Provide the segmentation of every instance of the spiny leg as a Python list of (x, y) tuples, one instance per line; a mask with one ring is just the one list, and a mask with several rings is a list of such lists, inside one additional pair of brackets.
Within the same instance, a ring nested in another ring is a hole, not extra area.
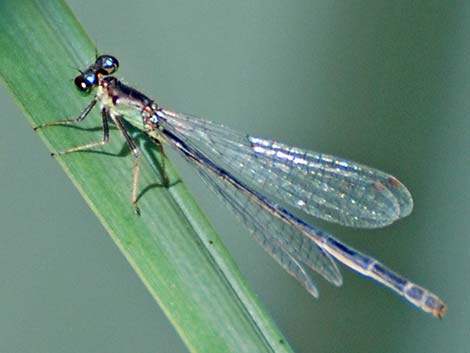
[(123, 124), (122, 119), (118, 116), (113, 116), (113, 120), (116, 125), (124, 137), (135, 159), (133, 170), (133, 176), (132, 189), (131, 200), (137, 215), (140, 215), (140, 210), (137, 204), (138, 181), (140, 169), (140, 152), (132, 138), (129, 135)]
[(169, 178), (166, 171), (166, 164), (165, 160), (166, 158), (164, 150), (163, 145), (160, 140), (156, 139), (157, 138), (152, 138), (152, 139), (157, 146), (158, 149), (161, 157), (161, 161), (162, 173), (163, 183), (165, 187), (169, 187), (170, 183), (169, 182)]
[[(108, 143), (109, 141), (109, 134), (108, 117), (108, 113), (107, 111), (104, 107), (101, 112), (102, 116), (103, 134), (103, 139), (100, 141), (86, 144), (67, 149), (63, 151), (57, 152), (57, 154), (62, 155), (71, 153), (79, 151), (88, 150), (98, 146), (102, 146)], [(50, 155), (54, 156), (54, 152)]]
[(58, 120), (47, 122), (39, 125), (35, 127), (34, 128), (35, 131), (39, 129), (51, 126), (60, 125), (69, 125), (77, 123), (79, 123), (85, 119), (89, 114), (92, 109), (93, 109), (97, 102), (96, 96), (82, 112), (79, 116), (75, 118)]

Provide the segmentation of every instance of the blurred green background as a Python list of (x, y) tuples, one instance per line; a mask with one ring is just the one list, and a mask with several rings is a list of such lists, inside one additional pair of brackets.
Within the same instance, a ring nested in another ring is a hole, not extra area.
[[(119, 76), (157, 100), (164, 107), (201, 116), (251, 133), (356, 160), (392, 173), (409, 187), (416, 201), (413, 215), (386, 229), (368, 231), (346, 228), (312, 220), (341, 239), (432, 290), (448, 302), (449, 312), (442, 322), (420, 312), (389, 291), (344, 269), (344, 286), (336, 289), (319, 278), (320, 300), (315, 300), (265, 254), (213, 195), (209, 194), (197, 175), (178, 158), (173, 159), (228, 246), (250, 284), (297, 352), (463, 352), (470, 352), (470, 258), (470, 185), (468, 176), (470, 171), (470, 2), (413, 1), (264, 1), (111, 1), (68, 0), (71, 7), (101, 51), (117, 56), (122, 63)], [(0, 112), (4, 126), (0, 139), (0, 220), (2, 227), (0, 254), (0, 352), (187, 352), (178, 336), (72, 185), (35, 134), (5, 90), (0, 88)]]

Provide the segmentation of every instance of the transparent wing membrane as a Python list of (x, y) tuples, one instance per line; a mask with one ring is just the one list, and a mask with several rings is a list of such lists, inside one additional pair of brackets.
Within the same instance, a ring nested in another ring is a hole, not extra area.
[(264, 194), (319, 218), (349, 226), (370, 228), (385, 226), (410, 213), (412, 208), (412, 198), (405, 186), (392, 176), (378, 170), (356, 163), (331, 156), (288, 146), (272, 141), (244, 134), (206, 120), (174, 112), (163, 110), (165, 121), (175, 133), (191, 138), (186, 142), (200, 151), (209, 159), (229, 173), (234, 174), (251, 188), (262, 190)]
[(262, 207), (249, 196), (242, 192), (232, 184), (225, 182), (223, 178), (206, 168), (198, 167), (199, 172), (203, 179), (216, 193), (219, 197), (249, 229), (252, 235), (258, 242), (285, 270), (293, 276), (314, 296), (319, 297), (313, 281), (304, 267), (308, 267), (321, 275), (330, 282), (338, 286), (342, 283), (341, 275), (331, 257), (320, 248), (313, 241), (284, 221)]

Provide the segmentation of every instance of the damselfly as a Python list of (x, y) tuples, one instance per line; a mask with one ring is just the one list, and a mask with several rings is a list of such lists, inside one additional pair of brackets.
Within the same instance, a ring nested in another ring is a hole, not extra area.
[(124, 120), (146, 133), (157, 145), (163, 155), (163, 148), (159, 141), (167, 143), (181, 153), (183, 157), (194, 165), (204, 180), (249, 229), (256, 240), (285, 270), (293, 276), (314, 296), (319, 296), (308, 270), (314, 270), (334, 285), (341, 286), (342, 278), (333, 258), (355, 271), (376, 281), (393, 290), (421, 309), (437, 317), (442, 317), (446, 311), (445, 303), (428, 290), (398, 275), (374, 259), (353, 249), (326, 233), (308, 224), (280, 205), (296, 208), (308, 214), (347, 226), (370, 228), (383, 227), (409, 214), (413, 206), (411, 195), (405, 186), (394, 177), (383, 172), (357, 163), (332, 156), (289, 146), (266, 139), (243, 134), (212, 122), (165, 109), (137, 90), (123, 83), (111, 75), (119, 68), (118, 59), (109, 55), (101, 55), (85, 70), (75, 78), (75, 85), (81, 91), (89, 93), (97, 89), (91, 102), (77, 118), (50, 122), (37, 127), (78, 123), (85, 119), (98, 102), (101, 109), (104, 136), (101, 141), (74, 147), (59, 153), (63, 154), (89, 149), (106, 144), (109, 140), (108, 121), (112, 121), (121, 132), (135, 159), (133, 171), (132, 202), (137, 210), (137, 187), (140, 152), (125, 126)]

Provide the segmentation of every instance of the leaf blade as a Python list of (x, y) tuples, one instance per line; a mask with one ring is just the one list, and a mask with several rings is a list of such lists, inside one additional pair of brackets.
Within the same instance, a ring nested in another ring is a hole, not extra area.
[[(117, 131), (112, 131), (110, 144), (103, 151), (117, 156), (110, 156), (104, 153), (76, 153), (57, 160), (66, 172), (175, 327), (192, 352), (253, 352), (258, 351), (291, 352), (285, 340), (246, 286), (233, 262), (212, 228), (171, 166), (168, 166), (168, 172), (174, 184), (170, 189), (159, 187), (151, 188), (141, 197), (140, 206), (143, 212), (141, 217), (134, 216), (130, 202), (130, 190), (132, 159), (123, 147), (123, 142)], [(73, 68), (85, 67), (95, 55), (93, 45), (63, 1), (44, 2), (32, 0), (17, 2), (8, 0), (0, 4), (0, 76), (34, 126), (45, 121), (77, 115), (87, 104), (89, 97), (81, 97), (72, 86)], [(54, 127), (38, 132), (52, 152), (100, 139), (99, 116), (95, 111), (80, 128)], [(154, 171), (144, 166), (140, 182), (141, 186), (154, 184), (157, 177)]]

